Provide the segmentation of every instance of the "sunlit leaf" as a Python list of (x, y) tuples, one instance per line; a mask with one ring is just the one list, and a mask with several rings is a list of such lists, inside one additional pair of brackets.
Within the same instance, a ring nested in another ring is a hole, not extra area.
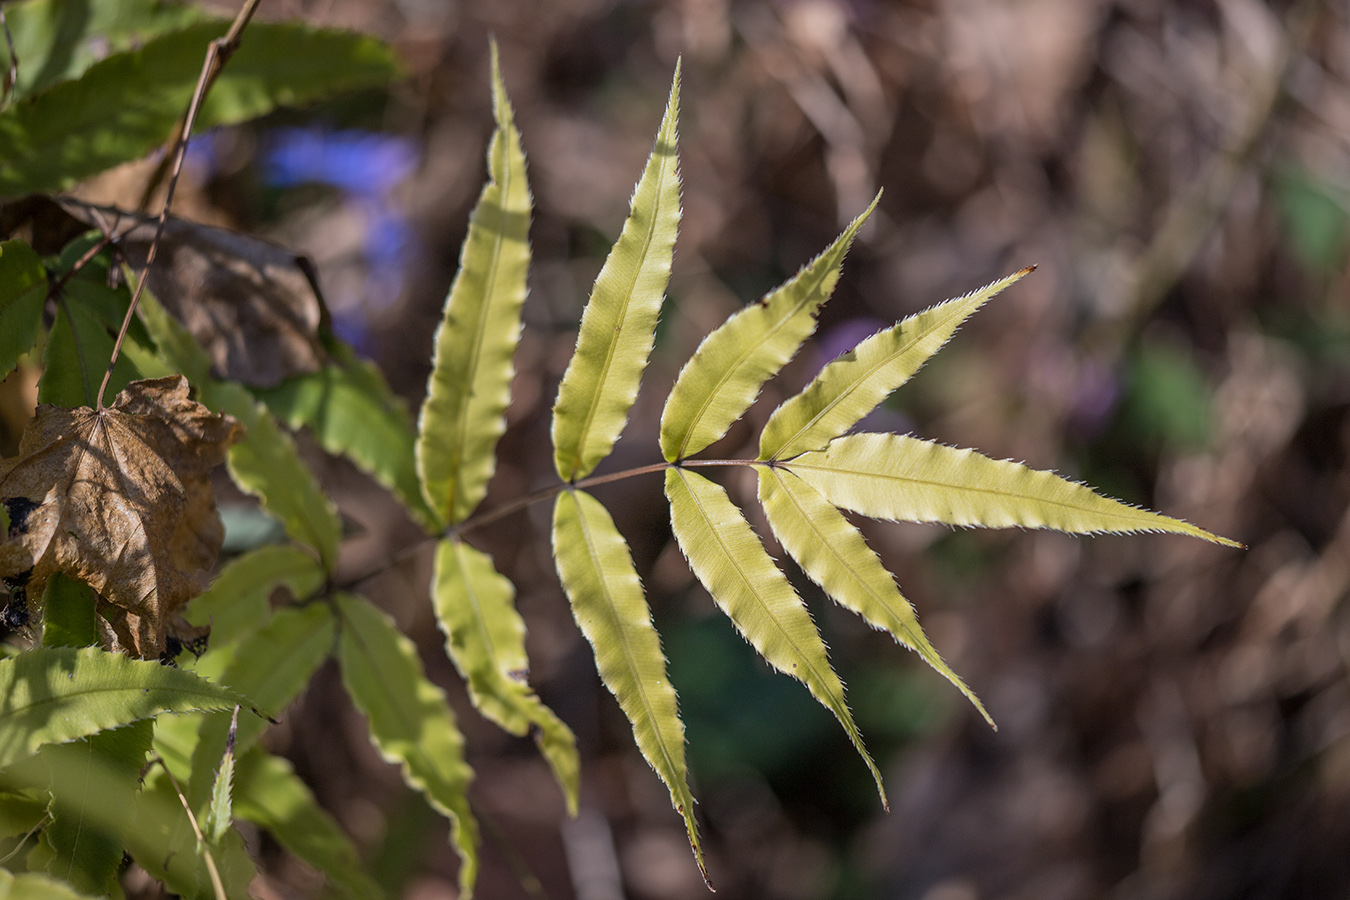
[(843, 436), (821, 451), (806, 453), (784, 464), (837, 506), (875, 518), (902, 521), (937, 522), (963, 526), (1049, 528), (1076, 533), (1124, 533), (1153, 531), (1183, 534), (1234, 547), (1242, 545), (1182, 521), (1101, 496), (1089, 488), (1053, 474), (1008, 461), (995, 460), (968, 449), (956, 449), (905, 436), (869, 433)]
[(705, 338), (678, 378), (666, 402), (661, 421), (660, 444), (665, 459), (670, 462), (693, 455), (720, 438), (752, 404), (763, 384), (786, 364), (815, 329), (818, 309), (828, 300), (837, 284), (844, 258), (857, 233), (878, 203), (879, 195), (828, 248), (800, 270), (797, 275), (759, 301), (740, 310)]
[(970, 293), (920, 312), (862, 341), (859, 345), (828, 364), (803, 391), (781, 404), (771, 415), (761, 435), (759, 459), (766, 460), (789, 459), (803, 452), (822, 449), (829, 441), (847, 431), (915, 373), (950, 338), (960, 324), (988, 300), (1035, 269), (1029, 267)]
[(683, 817), (697, 863), (707, 879), (693, 811), (693, 798), (687, 783), (683, 725), (679, 717), (676, 695), (667, 675), (667, 664), (628, 548), (604, 506), (583, 491), (568, 490), (558, 495), (554, 509), (553, 543), (556, 565), (579, 627), (592, 646), (601, 678), (631, 722), (638, 748), (670, 790), (672, 804)]
[(270, 832), (282, 846), (326, 877), (330, 890), (349, 900), (379, 900), (385, 893), (363, 868), (357, 849), (330, 814), (321, 807), (307, 786), (295, 773), (290, 763), (283, 758), (256, 750), (241, 756), (238, 764), (235, 815)]
[[(78, 79), (61, 83), (0, 113), (0, 196), (67, 189), (85, 176), (143, 156), (161, 145), (188, 105), (209, 42), (224, 35), (228, 23), (219, 21), (199, 24), (156, 37), (135, 50), (115, 54), (89, 67)], [(399, 68), (389, 47), (375, 38), (293, 24), (254, 22), (207, 96), (196, 124), (202, 130), (256, 118), (282, 105), (296, 106), (345, 91), (385, 85), (398, 76)]]
[(520, 139), (502, 79), (495, 42), (492, 46), (492, 90), (496, 127), (488, 151), (489, 179), (471, 215), (469, 229), (461, 251), (460, 265), (445, 304), (443, 319), (436, 332), (433, 367), (420, 417), (416, 449), (417, 467), (425, 497), (441, 521), (454, 525), (466, 518), (481, 501), (495, 466), (495, 446), (506, 428), (505, 413), (509, 403), (530, 255), (528, 239), (532, 205)]
[(24, 241), (13, 240), (0, 242), (0, 380), (15, 369), (21, 356), (35, 346), (38, 338), (47, 291), (46, 272), (37, 254)]
[(464, 757), (464, 740), (442, 690), (426, 678), (415, 647), (384, 614), (361, 598), (341, 593), (336, 597), (341, 623), (338, 656), (345, 685), (355, 704), (368, 718), (371, 740), (384, 758), (400, 766), (406, 783), (420, 791), (430, 804), (450, 820), (452, 838), (461, 861), (459, 877), (460, 895), (467, 900), (471, 896), (478, 868), (478, 827), (469, 805), (467, 791), (473, 774)]
[(741, 633), (774, 668), (803, 682), (815, 698), (837, 717), (874, 777), (883, 805), (887, 803), (880, 773), (868, 754), (845, 701), (843, 685), (831, 667), (824, 644), (804, 604), (767, 552), (745, 519), (720, 486), (687, 469), (673, 467), (666, 470), (666, 494), (670, 501), (673, 532), (694, 573)]
[(885, 631), (923, 657), (930, 665), (957, 687), (992, 725), (992, 720), (977, 697), (941, 658), (919, 626), (913, 607), (897, 588), (894, 580), (855, 526), (815, 490), (792, 473), (779, 467), (759, 467), (759, 497), (775, 536), (806, 574), (839, 604), (861, 615), (874, 627)]
[(447, 651), (469, 687), (471, 699), (484, 715), (513, 734), (520, 735), (537, 728), (537, 740), (564, 792), (569, 812), (575, 815), (580, 773), (575, 737), (565, 724), (543, 704), (527, 683), (529, 665), (525, 647), (525, 625), (514, 605), (515, 591), (510, 581), (496, 571), (489, 556), (457, 539), (442, 540), (437, 547), (433, 580), (433, 605), (447, 639)]
[(609, 453), (624, 428), (654, 342), (655, 329), (669, 276), (680, 215), (677, 134), (680, 69), (677, 65), (666, 112), (647, 165), (633, 195), (630, 213), (620, 236), (605, 261), (583, 313), (576, 350), (564, 374), (553, 413), (552, 433), (556, 471), (565, 482), (585, 477)]
[(229, 708), (241, 701), (237, 694), (227, 688), (204, 681), (193, 674), (151, 661), (135, 660), (95, 648), (47, 648), (27, 651), (13, 658), (0, 660), (0, 696), (6, 699), (0, 711), (0, 769), (33, 754), (41, 745), (64, 742), (167, 712), (205, 711)]

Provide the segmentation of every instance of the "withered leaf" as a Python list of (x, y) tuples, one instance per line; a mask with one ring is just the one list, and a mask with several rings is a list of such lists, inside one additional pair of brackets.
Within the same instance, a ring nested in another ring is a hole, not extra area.
[[(310, 261), (285, 248), (259, 238), (170, 216), (166, 224), (147, 286), (166, 309), (181, 321), (209, 354), (216, 374), (255, 387), (273, 387), (292, 375), (316, 373), (327, 359), (319, 335), (327, 315)], [(0, 206), (0, 235), (23, 233), (39, 254), (54, 254), (75, 237), (93, 227), (113, 237), (124, 258), (138, 271), (143, 269), (158, 219), (115, 208), (92, 205), (71, 198), (34, 195)]]
[(0, 460), (0, 499), (9, 513), (10, 526), (0, 546), (0, 578), (35, 602), (41, 598), (48, 578), (56, 571), (89, 584), (98, 594), (101, 635), (108, 646), (145, 659), (161, 656), (169, 636), (188, 644), (194, 636), (179, 613), (186, 602), (204, 589), (206, 577), (220, 549), (224, 533), (209, 480), (210, 469), (224, 461), (227, 448), (243, 431), (236, 421), (188, 399), (189, 384), (181, 375), (133, 382), (104, 411), (41, 405), (21, 437), (18, 457)]

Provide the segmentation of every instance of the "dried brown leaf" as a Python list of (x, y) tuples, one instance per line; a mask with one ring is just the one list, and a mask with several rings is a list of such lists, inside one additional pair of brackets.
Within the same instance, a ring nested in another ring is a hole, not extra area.
[(226, 449), (243, 431), (237, 422), (188, 399), (188, 382), (180, 376), (133, 382), (104, 411), (41, 405), (22, 436), (18, 457), (0, 460), (0, 500), (9, 512), (10, 528), (0, 546), (0, 576), (13, 591), (38, 601), (50, 576), (58, 571), (89, 584), (99, 595), (100, 628), (107, 645), (145, 659), (162, 655), (168, 634), (180, 639), (192, 636), (178, 614), (188, 600), (202, 591), (224, 536), (209, 479), (210, 470), (224, 460)]
[[(162, 305), (178, 318), (209, 353), (215, 374), (256, 387), (272, 387), (289, 376), (317, 372), (327, 358), (318, 334), (327, 314), (309, 261), (285, 248), (252, 236), (169, 216), (147, 285)], [(72, 238), (92, 228), (113, 236), (122, 255), (138, 271), (143, 269), (158, 220), (112, 207), (95, 206), (67, 197), (53, 198), (35, 195), (0, 207), (0, 234), (23, 233), (41, 254), (55, 253)]]

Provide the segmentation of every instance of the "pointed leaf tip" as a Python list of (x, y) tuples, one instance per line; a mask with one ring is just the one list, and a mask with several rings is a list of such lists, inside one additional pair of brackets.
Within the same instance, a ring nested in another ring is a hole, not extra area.
[(816, 315), (837, 286), (845, 256), (863, 225), (879, 203), (880, 193), (837, 239), (787, 281), (761, 299), (737, 311), (704, 339), (681, 371), (662, 411), (660, 445), (665, 460), (672, 462), (694, 455), (725, 435), (756, 399), (764, 383), (780, 371), (816, 329)]
[(576, 349), (563, 376), (554, 406), (551, 432), (556, 470), (562, 481), (573, 482), (588, 475), (609, 454), (625, 427), (655, 340), (655, 331), (671, 270), (674, 246), (681, 216), (678, 165), (678, 133), (679, 69), (677, 65), (665, 113), (650, 156), (632, 196), (630, 213), (595, 282), (581, 319)]

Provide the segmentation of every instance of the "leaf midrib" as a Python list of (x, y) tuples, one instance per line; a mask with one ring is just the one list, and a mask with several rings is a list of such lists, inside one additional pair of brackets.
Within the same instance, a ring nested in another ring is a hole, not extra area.
[[(583, 420), (574, 451), (569, 480), (574, 479), (585, 455), (585, 449), (594, 419), (598, 411), (606, 382), (625, 326), (636, 283), (640, 277), (661, 216), (662, 196), (667, 178), (669, 161), (678, 159), (673, 151), (662, 156), (655, 185), (655, 208), (649, 220), (646, 232), (643, 236), (638, 265), (634, 266), (626, 288), (622, 293), (624, 299), (618, 313), (615, 333), (608, 343), (596, 390), (592, 392), (588, 408)], [(667, 143), (670, 139), (663, 128), (658, 138), (658, 144)]]
[[(713, 390), (709, 391), (686, 431), (676, 454), (676, 459), (683, 459), (687, 448), (702, 420), (725, 385), (745, 366), (748, 359), (761, 349), (789, 323), (805, 307), (820, 293), (819, 286), (833, 269), (816, 277), (815, 284), (810, 285), (804, 293), (802, 301), (796, 304), (786, 313), (779, 318), (757, 343), (752, 345), (724, 372)], [(771, 296), (765, 304), (765, 308), (770, 307), (774, 298)]]

